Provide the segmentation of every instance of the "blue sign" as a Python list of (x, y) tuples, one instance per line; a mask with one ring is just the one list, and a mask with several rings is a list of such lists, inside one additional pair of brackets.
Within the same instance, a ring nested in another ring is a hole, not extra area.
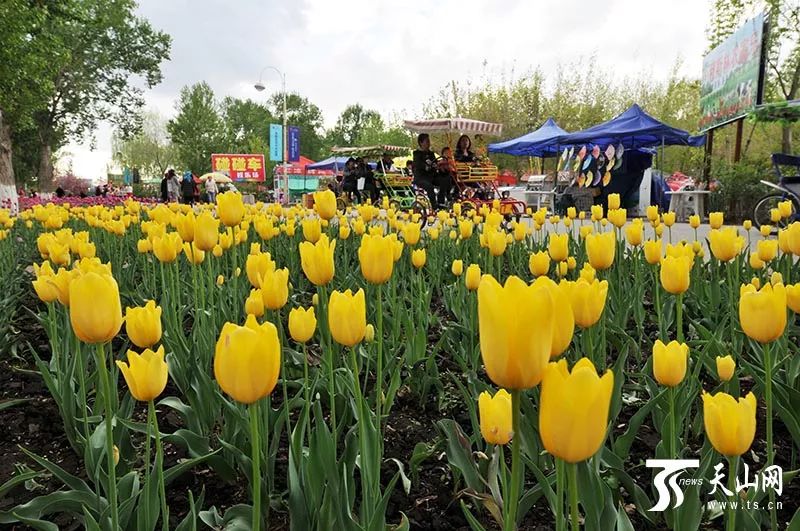
[(288, 126), (288, 137), (287, 141), (288, 147), (288, 161), (295, 162), (300, 160), (300, 148), (299, 144), (300, 140), (300, 131), (298, 126)]
[(270, 124), (269, 143), (270, 152), (269, 155), (270, 161), (283, 161), (283, 129), (281, 125), (277, 124)]

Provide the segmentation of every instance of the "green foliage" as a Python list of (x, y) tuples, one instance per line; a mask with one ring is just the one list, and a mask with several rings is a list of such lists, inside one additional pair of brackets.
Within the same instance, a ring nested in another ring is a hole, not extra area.
[[(323, 116), (320, 108), (305, 97), (297, 93), (288, 93), (286, 105), (287, 115), (287, 125), (298, 126), (300, 133), (300, 154), (315, 160), (328, 156), (328, 150), (323, 137)], [(275, 119), (274, 123), (279, 123), (283, 116), (283, 93), (274, 93), (267, 102), (267, 108)]]
[(211, 171), (211, 153), (222, 151), (225, 144), (225, 133), (219, 105), (216, 101), (211, 87), (205, 82), (201, 82), (189, 87), (184, 87), (181, 91), (179, 100), (176, 104), (177, 113), (176, 117), (168, 122), (167, 129), (173, 142), (176, 146), (179, 158), (185, 168), (199, 175)]
[(142, 177), (161, 177), (168, 168), (175, 165), (177, 161), (177, 153), (174, 145), (170, 142), (166, 127), (167, 123), (161, 115), (156, 112), (150, 111), (143, 114), (142, 119), (142, 127), (136, 134), (128, 138), (123, 138), (122, 131), (115, 131), (112, 137), (112, 149), (115, 161), (124, 166), (138, 169)]

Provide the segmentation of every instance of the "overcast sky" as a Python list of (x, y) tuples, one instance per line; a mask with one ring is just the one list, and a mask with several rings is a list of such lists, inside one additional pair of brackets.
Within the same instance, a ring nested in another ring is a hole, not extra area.
[[(594, 55), (602, 68), (623, 76), (644, 73), (663, 80), (679, 57), (682, 62), (682, 74), (699, 77), (706, 44), (705, 31), (710, 9), (710, 0), (673, 0), (665, 2), (633, 0), (608, 0), (599, 3), (576, 0), (441, 0), (433, 2), (366, 0), (140, 0), (139, 13), (159, 29), (172, 35), (171, 59), (162, 65), (164, 81), (146, 94), (147, 105), (171, 117), (180, 88), (206, 79), (219, 97), (232, 96), (264, 100), (280, 88), (280, 79), (272, 70), (264, 73), (265, 92), (258, 93), (252, 88), (264, 66), (274, 66), (286, 73), (288, 90), (300, 92), (321, 108), (328, 126), (348, 104), (358, 102), (387, 116), (412, 116), (420, 113), (421, 105), (451, 79), (476, 80), (540, 68), (548, 78), (561, 65)], [(96, 179), (103, 177), (111, 155), (109, 125), (98, 128), (94, 149), (88, 144), (66, 146), (62, 166), (71, 158), (76, 175)]]

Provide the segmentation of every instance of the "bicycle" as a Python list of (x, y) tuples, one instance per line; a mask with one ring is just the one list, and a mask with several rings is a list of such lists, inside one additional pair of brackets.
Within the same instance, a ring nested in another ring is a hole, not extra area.
[[(760, 180), (761, 183), (775, 190), (761, 198), (754, 207), (752, 221), (759, 229), (763, 225), (771, 225), (776, 230), (783, 228), (795, 221), (800, 221), (800, 156), (796, 156), (775, 153), (771, 156), (774, 171), (778, 179), (777, 183), (765, 180)], [(793, 202), (793, 214), (789, 218), (784, 218), (777, 222), (772, 222), (771, 211), (777, 208), (779, 203), (788, 200)], [(789, 168), (794, 175), (787, 175), (781, 170), (781, 166)]]

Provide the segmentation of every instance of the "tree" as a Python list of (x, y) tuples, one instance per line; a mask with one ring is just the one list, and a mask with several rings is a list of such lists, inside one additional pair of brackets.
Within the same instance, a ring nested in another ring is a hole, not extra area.
[(210, 157), (212, 153), (224, 151), (227, 146), (226, 133), (220, 113), (220, 107), (216, 101), (211, 87), (205, 82), (201, 82), (189, 87), (182, 87), (179, 100), (176, 104), (177, 116), (168, 122), (167, 127), (172, 143), (176, 146), (179, 158), (185, 168), (197, 174), (202, 174), (211, 170), (211, 162)]
[(266, 174), (269, 175), (275, 164), (268, 161), (268, 155), (269, 147), (268, 143), (270, 123), (274, 123), (275, 119), (268, 108), (264, 105), (249, 99), (245, 100), (230, 97), (226, 97), (223, 101), (221, 106), (224, 119), (227, 146), (226, 151), (232, 153), (245, 153), (264, 154), (267, 161)]
[(361, 104), (357, 103), (345, 108), (337, 120), (335, 127), (329, 132), (329, 139), (340, 146), (353, 146), (366, 143), (365, 140), (371, 136), (374, 137), (376, 133), (382, 132), (384, 128), (383, 120), (378, 112), (370, 109), (364, 109)]
[(135, 0), (77, 0), (26, 2), (36, 6), (27, 9), (37, 15), (34, 31), (51, 47), (25, 49), (26, 62), (35, 65), (48, 64), (41, 68), (43, 82), (40, 88), (46, 93), (47, 103), (33, 102), (31, 117), (37, 128), (40, 148), (39, 183), (43, 190), (51, 190), (53, 178), (53, 152), (70, 138), (83, 138), (94, 129), (99, 121), (109, 120), (127, 135), (140, 126), (135, 117), (143, 104), (143, 90), (132, 83), (139, 77), (149, 89), (161, 80), (160, 64), (169, 54), (170, 38), (167, 34), (157, 31), (145, 20), (135, 15)]
[(175, 147), (170, 140), (166, 121), (158, 112), (149, 111), (142, 114), (142, 125), (139, 131), (135, 134), (126, 138), (122, 131), (115, 131), (112, 137), (112, 149), (114, 153), (114, 158), (118, 163), (131, 168), (137, 168), (143, 177), (161, 177), (167, 169), (177, 163), (178, 155)]

